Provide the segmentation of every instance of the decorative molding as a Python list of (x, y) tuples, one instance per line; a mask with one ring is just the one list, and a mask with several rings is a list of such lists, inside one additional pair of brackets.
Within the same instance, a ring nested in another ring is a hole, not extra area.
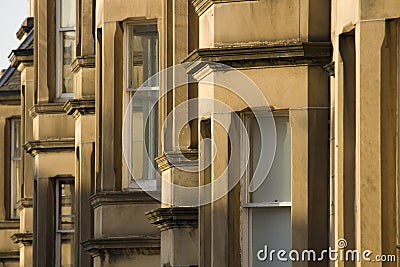
[(33, 118), (37, 117), (38, 115), (45, 114), (65, 114), (64, 108), (64, 103), (62, 102), (55, 102), (57, 103), (52, 103), (36, 104), (29, 109), (29, 115)]
[(31, 233), (16, 233), (11, 236), (12, 241), (15, 243), (21, 244), (25, 246), (31, 246), (33, 242), (33, 234)]
[(9, 59), (12, 67), (17, 67), (22, 63), (32, 67), (33, 64), (33, 56), (34, 54), (33, 49), (21, 49), (17, 50), (13, 50), (11, 55)]
[(6, 252), (0, 252), (0, 262), (6, 261), (10, 261), (19, 260), (20, 258), (20, 252), (18, 251), (8, 251)]
[(153, 224), (161, 231), (163, 231), (175, 228), (198, 228), (198, 208), (186, 207), (171, 207), (169, 208), (161, 208), (151, 211), (147, 212), (146, 215), (152, 224)]
[(19, 220), (14, 220), (10, 221), (0, 221), (0, 230), (6, 229), (9, 230), (14, 229), (18, 229), (20, 228), (20, 224)]
[(7, 105), (20, 105), (21, 99), (21, 92), (19, 91), (10, 91), (6, 92), (0, 92), (0, 104)]
[(189, 150), (173, 151), (164, 153), (162, 156), (158, 157), (155, 159), (158, 165), (158, 169), (161, 173), (162, 172), (169, 169), (169, 168), (183, 166), (197, 166), (199, 165), (198, 160), (198, 150), (194, 149), (187, 149)]
[(84, 115), (95, 114), (95, 101), (94, 97), (87, 97), (89, 98), (75, 99), (71, 99), (66, 102), (65, 103), (63, 107), (63, 108), (67, 115), (71, 115), (76, 120), (79, 116)]
[(17, 206), (19, 210), (21, 210), (25, 208), (32, 208), (33, 206), (33, 198), (24, 198), (20, 199), (17, 203)]
[(76, 57), (75, 59), (71, 64), (71, 69), (72, 73), (77, 73), (80, 69), (85, 68), (95, 68), (95, 55), (86, 55), (88, 56), (84, 56)]
[(317, 65), (323, 66), (329, 63), (331, 58), (331, 43), (327, 42), (314, 42), (308, 43), (294, 42), (292, 43), (280, 43), (255, 45), (237, 46), (231, 46), (211, 48), (203, 48), (194, 50), (183, 62), (189, 63), (188, 72), (193, 73), (202, 67), (198, 62), (219, 62), (231, 66), (235, 68), (248, 67), (275, 66)]
[(60, 139), (54, 139), (38, 140), (30, 141), (24, 144), (23, 146), (27, 153), (31, 154), (32, 156), (36, 156), (37, 154), (44, 153), (65, 152), (74, 151), (75, 149), (75, 139), (73, 138), (62, 138)]
[(19, 29), (16, 34), (17, 37), (20, 41), (24, 36), (26, 34), (27, 34), (33, 29), (34, 25), (34, 18), (32, 17), (27, 17), (22, 23), (20, 28)]
[(86, 241), (82, 243), (83, 248), (87, 251), (94, 257), (105, 255), (110, 255), (114, 256), (123, 255), (127, 256), (144, 255), (156, 255), (160, 254), (160, 237), (148, 236), (129, 236), (125, 237), (107, 237), (91, 239)]
[(335, 62), (330, 62), (330, 63), (324, 66), (323, 67), (325, 71), (329, 74), (329, 76), (335, 77)]
[(197, 11), (198, 16), (202, 15), (203, 13), (209, 9), (212, 5), (217, 4), (223, 3), (240, 2), (247, 2), (260, 1), (258, 0), (192, 0), (192, 3), (195, 8), (196, 13)]
[(110, 205), (131, 204), (155, 204), (160, 202), (149, 195), (143, 191), (124, 192), (118, 191), (102, 192), (97, 193), (89, 198), (92, 207), (95, 208), (105, 205)]

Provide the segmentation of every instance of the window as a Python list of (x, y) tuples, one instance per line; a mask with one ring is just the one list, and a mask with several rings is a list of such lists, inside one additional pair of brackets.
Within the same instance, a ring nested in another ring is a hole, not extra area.
[(55, 239), (56, 249), (55, 258), (56, 262), (55, 266), (60, 267), (73, 266), (74, 240), (74, 221), (75, 217), (74, 210), (74, 181), (72, 177), (67, 179), (55, 179), (55, 211), (56, 241)]
[(75, 89), (71, 67), (70, 65), (76, 56), (75, 49), (75, 42), (76, 4), (76, 0), (58, 0), (57, 3), (57, 95), (59, 98), (70, 97), (74, 96)]
[[(262, 250), (267, 244), (269, 252), (273, 249), (277, 251), (283, 249), (288, 253), (291, 249), (291, 132), (288, 117), (284, 116), (274, 115), (276, 130), (276, 151), (274, 160), (270, 170), (266, 178), (257, 190), (251, 193), (248, 190), (249, 183), (257, 165), (260, 159), (261, 145), (261, 128), (267, 127), (266, 119), (268, 115), (259, 117), (258, 122), (254, 116), (246, 116), (245, 121), (249, 137), (249, 150), (250, 154), (246, 181), (245, 183), (244, 206), (247, 215), (245, 224), (247, 229), (245, 234), (248, 249), (245, 253), (247, 256), (247, 266), (255, 267), (260, 266), (291, 266), (291, 262), (281, 262), (277, 261), (276, 254), (272, 262), (268, 260), (264, 261), (259, 260), (257, 256), (258, 251)], [(269, 140), (264, 139), (267, 145), (263, 145), (262, 149), (268, 149)], [(269, 129), (263, 129), (266, 133)]]
[(140, 87), (144, 87), (148, 88), (154, 87), (158, 87), (158, 78), (147, 80), (158, 72), (158, 59), (159, 61), (158, 50), (159, 43), (158, 36), (157, 25), (153, 24), (147, 25), (142, 25), (128, 24), (127, 27), (128, 37), (127, 35), (128, 42), (127, 46), (128, 50), (128, 61), (127, 59), (128, 67), (127, 83), (129, 89), (136, 89)]
[(10, 171), (11, 177), (10, 181), (11, 191), (11, 196), (10, 205), (11, 203), (10, 212), (10, 219), (18, 219), (19, 215), (18, 214), (17, 203), (18, 189), (20, 181), (20, 177), (21, 155), (21, 142), (20, 138), (21, 128), (21, 122), (19, 118), (17, 119), (11, 119), (11, 145), (10, 154), (11, 158), (10, 163), (11, 161)]
[(131, 172), (131, 177), (135, 180), (134, 184), (142, 187), (151, 188), (156, 188), (156, 169), (155, 158), (157, 154), (158, 135), (157, 124), (158, 108), (157, 103), (159, 91), (159, 86), (158, 77), (151, 77), (158, 73), (158, 35), (157, 26), (152, 24), (148, 25), (140, 24), (127, 24), (126, 30), (127, 80), (127, 94), (130, 100), (134, 97), (128, 108), (130, 112), (127, 117), (128, 126), (128, 130), (130, 138), (126, 155), (128, 168)]

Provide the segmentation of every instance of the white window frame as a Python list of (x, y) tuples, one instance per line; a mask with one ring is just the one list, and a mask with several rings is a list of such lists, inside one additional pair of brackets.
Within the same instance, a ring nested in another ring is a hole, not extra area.
[[(21, 147), (18, 148), (14, 147), (15, 141), (18, 137), (20, 140), (19, 144), (21, 145), (21, 118), (13, 118), (10, 120), (11, 124), (10, 130), (11, 129), (10, 162), (10, 184), (11, 188), (10, 197), (10, 219), (19, 219), (17, 200), (18, 202), (18, 187), (19, 183), (18, 178), (19, 177), (18, 172), (19, 171), (18, 164), (21, 168)], [(15, 136), (16, 122), (19, 122), (20, 126), (18, 136)], [(20, 149), (19, 156), (15, 155), (16, 149)]]
[[(61, 27), (61, 0), (56, 0), (56, 97), (59, 99), (66, 99), (75, 97), (75, 93), (62, 93), (63, 65), (63, 55), (64, 57), (63, 48), (64, 50), (63, 43), (63, 33), (68, 32), (76, 32), (76, 27)], [(73, 82), (74, 90), (77, 90), (75, 85)], [(76, 44), (76, 35), (75, 37), (75, 46)], [(76, 9), (74, 12), (76, 13)]]
[[(142, 86), (138, 88), (134, 88), (129, 86), (129, 82), (130, 60), (130, 53), (129, 49), (130, 47), (131, 31), (132, 27), (143, 25), (152, 25), (156, 26), (158, 34), (158, 41), (157, 45), (158, 49), (156, 61), (159, 71), (160, 57), (160, 42), (159, 44), (160, 36), (159, 28), (156, 20), (146, 20), (144, 21), (126, 21), (124, 25), (124, 85), (126, 93), (124, 97), (126, 99), (125, 104), (128, 105), (134, 93), (138, 91), (146, 91), (150, 94), (155, 93), (159, 94), (159, 86)], [(141, 178), (135, 179), (129, 171), (129, 170), (126, 171), (128, 178), (128, 189), (139, 190), (142, 188), (146, 188), (146, 190), (151, 190), (155, 191), (159, 190), (157, 183), (156, 174), (154, 179), (143, 179)], [(156, 130), (153, 129), (156, 138), (158, 138), (157, 124), (158, 113), (155, 124), (150, 126), (151, 128), (153, 125)], [(132, 150), (130, 148), (125, 155), (129, 161), (133, 156)], [(159, 143), (151, 142), (151, 145), (156, 146), (156, 150)], [(133, 129), (132, 120), (130, 120), (130, 129)], [(149, 150), (154, 149), (154, 148), (149, 148)]]
[[(68, 230), (64, 230), (60, 229), (60, 222), (59, 218), (61, 213), (60, 208), (60, 201), (61, 197), (59, 189), (61, 183), (67, 183), (72, 184), (73, 190), (75, 190), (75, 185), (74, 180), (71, 176), (71, 178), (56, 178), (54, 185), (55, 207), (54, 212), (55, 210), (55, 267), (61, 267), (62, 247), (62, 241), (65, 236), (69, 235), (73, 238), (75, 230), (75, 222), (74, 225), (74, 229)], [(68, 217), (70, 217), (75, 221), (74, 204), (74, 199), (71, 199), (71, 207), (72, 215)], [(71, 248), (71, 253), (74, 253), (74, 247)], [(71, 197), (74, 198), (74, 195)]]
[[(242, 214), (241, 219), (242, 228), (241, 235), (241, 239), (243, 243), (241, 247), (243, 256), (242, 261), (242, 267), (252, 267), (252, 256), (254, 252), (252, 250), (252, 233), (251, 231), (253, 223), (251, 214), (252, 209), (259, 208), (272, 208), (287, 207), (291, 209), (292, 205), (291, 201), (253, 203), (249, 202), (250, 196), (248, 190), (248, 186), (250, 179), (250, 173), (245, 159), (250, 159), (250, 147), (250, 143), (245, 139), (249, 137), (247, 133), (241, 132), (241, 145), (242, 149), (241, 166), (244, 170), (244, 177), (241, 183), (242, 192), (241, 197)], [(278, 111), (256, 111), (259, 117), (267, 116), (280, 117), (287, 117), (289, 120), (288, 110), (280, 110)], [(256, 116), (251, 112), (243, 112), (241, 116), (247, 132), (249, 132), (249, 122), (250, 118), (254, 118)], [(291, 134), (291, 141), (292, 139), (292, 131)], [(291, 184), (293, 183), (291, 177)]]

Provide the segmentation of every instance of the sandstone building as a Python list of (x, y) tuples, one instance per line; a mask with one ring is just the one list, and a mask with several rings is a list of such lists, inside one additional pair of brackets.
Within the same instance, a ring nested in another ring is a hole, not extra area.
[(260, 261), (264, 248), (302, 251), (312, 249), (319, 253), (346, 240), (346, 249), (371, 250), (373, 255), (397, 255), (399, 245), (399, 157), (400, 5), (397, 0), (92, 0), (28, 0), (29, 16), (16, 33), (22, 44), (10, 53), (10, 66), (0, 78), (0, 141), (0, 211), (0, 266), (14, 267), (75, 266), (250, 267), (269, 266), (399, 266), (398, 261), (333, 261), (326, 257), (319, 261)]

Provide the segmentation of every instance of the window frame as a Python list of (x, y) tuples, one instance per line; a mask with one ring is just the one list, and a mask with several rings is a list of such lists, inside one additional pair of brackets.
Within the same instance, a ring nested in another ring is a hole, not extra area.
[[(75, 26), (71, 27), (61, 27), (61, 13), (62, 15), (61, 6), (62, 8), (61, 0), (56, 0), (56, 99), (69, 99), (75, 97), (75, 93), (76, 87), (74, 81), (72, 82), (74, 92), (66, 93), (62, 93), (63, 75), (63, 68), (64, 64), (63, 63), (64, 49), (63, 45), (64, 41), (63, 34), (67, 32), (73, 32), (76, 34), (76, 21)], [(76, 36), (75, 34), (75, 38), (73, 50), (76, 49)], [(74, 12), (75, 12), (75, 18), (76, 20), (76, 7)], [(75, 54), (77, 53), (72, 53)]]
[[(129, 77), (131, 71), (130, 60), (131, 54), (130, 47), (132, 35), (131, 36), (132, 31), (135, 26), (147, 26), (152, 25), (156, 27), (158, 36), (157, 41), (157, 51), (156, 55), (157, 73), (160, 69), (160, 34), (158, 22), (157, 20), (149, 20), (135, 21), (129, 20), (124, 22), (124, 84), (125, 92), (124, 96), (126, 108), (132, 107), (134, 106), (129, 104), (134, 94), (139, 91), (143, 92), (147, 92), (150, 94), (159, 94), (159, 85), (160, 81), (158, 81), (158, 86), (146, 86), (148, 87), (141, 86), (137, 88), (130, 87)], [(155, 191), (159, 190), (156, 174), (153, 179), (143, 179), (143, 165), (142, 168), (142, 178), (134, 178), (132, 173), (130, 171), (128, 165), (126, 165), (127, 181), (127, 189), (138, 190), (145, 189)], [(132, 148), (125, 152), (126, 160), (126, 164), (132, 164), (127, 161), (132, 161), (133, 155)], [(158, 111), (157, 113), (153, 127), (155, 137), (158, 139)], [(132, 129), (132, 120), (130, 120), (130, 129)], [(159, 146), (155, 143), (155, 150)], [(158, 103), (154, 106), (158, 109)], [(156, 171), (157, 167), (155, 167)]]
[[(253, 112), (247, 111), (240, 114), (247, 133), (241, 131), (240, 136), (242, 152), (241, 161), (241, 168), (243, 168), (244, 172), (243, 178), (241, 182), (241, 209), (243, 212), (240, 220), (242, 226), (241, 236), (242, 244), (241, 248), (243, 257), (242, 260), (242, 264), (244, 267), (248, 267), (252, 266), (252, 260), (254, 251), (252, 246), (253, 242), (252, 237), (253, 235), (252, 230), (253, 224), (252, 211), (255, 209), (290, 208), (290, 212), (292, 215), (292, 201), (265, 202), (261, 203), (250, 203), (250, 195), (247, 189), (250, 181), (250, 172), (249, 170), (250, 166), (246, 165), (246, 159), (249, 159), (248, 165), (251, 160), (249, 153), (251, 144), (246, 141), (246, 137), (248, 137), (249, 127), (249, 120), (255, 117), (255, 113), (259, 116), (271, 116), (270, 113), (274, 117), (287, 117), (290, 126), (290, 119), (288, 110), (284, 110), (264, 111), (257, 111)], [(293, 177), (291, 172), (291, 191), (292, 191)], [(290, 139), (292, 142), (292, 130), (290, 133)], [(292, 146), (290, 152), (292, 156)], [(292, 199), (292, 192), (291, 193), (291, 201)]]
[[(9, 216), (11, 220), (19, 220), (18, 207), (18, 190), (20, 182), (17, 178), (20, 178), (20, 173), (18, 173), (20, 170), (22, 162), (21, 129), (21, 117), (14, 117), (10, 119), (10, 147), (9, 145), (10, 151), (10, 173), (9, 171), (10, 179), (10, 203), (9, 207), (10, 209)], [(19, 122), (19, 129), (17, 138), (19, 138), (19, 145), (20, 143), (19, 152), (20, 153), (19, 157), (15, 156), (16, 149), (18, 148), (14, 147), (16, 138), (15, 133), (16, 122)]]
[[(54, 250), (55, 248), (55, 266), (57, 267), (61, 266), (62, 256), (62, 241), (69, 238), (73, 241), (75, 230), (75, 209), (74, 205), (75, 189), (75, 182), (73, 177), (64, 177), (60, 178), (58, 177), (54, 179), (54, 213), (55, 211), (54, 218), (55, 218), (54, 223), (55, 245)], [(61, 183), (67, 183), (72, 186), (71, 207), (72, 214), (71, 215), (72, 221), (74, 222), (73, 229), (65, 230), (59, 229), (60, 223), (60, 198), (60, 190), (59, 190)], [(72, 243), (71, 248), (71, 255), (75, 254), (74, 253), (74, 243)], [(73, 261), (73, 257), (70, 258), (71, 262)]]

